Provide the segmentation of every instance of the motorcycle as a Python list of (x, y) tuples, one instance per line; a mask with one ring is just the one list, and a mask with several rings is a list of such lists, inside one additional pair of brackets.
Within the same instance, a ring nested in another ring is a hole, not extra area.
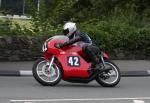
[(32, 70), (34, 78), (41, 84), (45, 86), (54, 86), (59, 83), (62, 78), (65, 82), (66, 81), (74, 83), (88, 83), (94, 80), (96, 80), (101, 86), (106, 87), (113, 87), (117, 85), (121, 79), (120, 72), (119, 68), (111, 61), (110, 61), (108, 56), (106, 53), (102, 52), (98, 55), (100, 59), (99, 58), (99, 62), (101, 66), (101, 68), (97, 70), (93, 69), (91, 61), (87, 59), (87, 58), (81, 47), (75, 44), (61, 48), (61, 49), (56, 47), (57, 44), (59, 43), (63, 43), (69, 40), (70, 39), (66, 36), (62, 36), (58, 35), (60, 36), (54, 36), (45, 41), (45, 42), (42, 48), (43, 53), (43, 57), (39, 58), (34, 64)]

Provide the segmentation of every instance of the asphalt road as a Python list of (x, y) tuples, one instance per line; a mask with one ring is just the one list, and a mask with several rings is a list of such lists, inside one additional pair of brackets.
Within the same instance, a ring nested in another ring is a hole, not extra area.
[(123, 77), (121, 80), (120, 84), (118, 85), (114, 88), (106, 88), (99, 86), (96, 82), (92, 82), (88, 84), (74, 84), (62, 81), (57, 86), (53, 87), (49, 87), (43, 86), (36, 82), (33, 77), (0, 77), (0, 103), (150, 103), (150, 77)]

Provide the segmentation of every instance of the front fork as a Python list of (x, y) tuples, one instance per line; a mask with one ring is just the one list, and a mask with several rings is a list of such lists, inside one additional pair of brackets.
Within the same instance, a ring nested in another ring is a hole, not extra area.
[(102, 55), (100, 56), (102, 63), (103, 67), (102, 67), (104, 70), (105, 66), (105, 62), (103, 56)]
[(53, 56), (52, 56), (50, 61), (48, 61), (46, 65), (49, 65), (48, 70), (49, 72), (51, 68), (51, 67), (54, 62), (55, 58), (54, 54)]
[(102, 68), (104, 71), (108, 71), (109, 73), (109, 70), (112, 70), (111, 67), (107, 68), (106, 65), (103, 55), (100, 56), (102, 63)]

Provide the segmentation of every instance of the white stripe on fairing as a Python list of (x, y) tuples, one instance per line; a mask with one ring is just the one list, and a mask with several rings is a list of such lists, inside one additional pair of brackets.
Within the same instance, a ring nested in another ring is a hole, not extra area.
[(144, 100), (142, 99), (150, 100), (150, 97), (136, 97), (134, 98), (88, 98), (74, 99), (40, 99), (34, 100), (36, 99), (30, 100), (10, 100), (10, 102), (56, 102), (71, 101), (110, 101), (125, 100)]
[(142, 100), (133, 100), (134, 103), (146, 103)]
[(32, 72), (33, 71), (21, 70), (20, 71), (20, 75), (33, 75)]

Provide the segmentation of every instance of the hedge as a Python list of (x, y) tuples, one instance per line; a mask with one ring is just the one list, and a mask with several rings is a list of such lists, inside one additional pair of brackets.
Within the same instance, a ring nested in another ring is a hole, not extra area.
[[(114, 22), (98, 21), (93, 23), (93, 21), (89, 21), (81, 24), (80, 28), (88, 33), (92, 38), (95, 44), (96, 44), (106, 51), (110, 53), (111, 55), (112, 56), (117, 58), (121, 54), (125, 57), (131, 59), (137, 59), (135, 58), (142, 59), (146, 59), (150, 58), (150, 30), (149, 30), (145, 28), (138, 28), (134, 26), (130, 26), (127, 24), (122, 23), (118, 22)], [(131, 56), (132, 54), (132, 58)], [(120, 56), (119, 58), (121, 58)]]

